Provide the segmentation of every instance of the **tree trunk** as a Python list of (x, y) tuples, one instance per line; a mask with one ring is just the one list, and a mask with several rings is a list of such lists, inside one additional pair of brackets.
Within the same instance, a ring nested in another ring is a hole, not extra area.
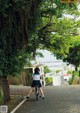
[(77, 71), (77, 69), (78, 65), (75, 65), (75, 71)]
[(4, 103), (10, 100), (10, 91), (8, 81), (6, 78), (0, 78), (0, 82), (3, 89), (4, 99)]

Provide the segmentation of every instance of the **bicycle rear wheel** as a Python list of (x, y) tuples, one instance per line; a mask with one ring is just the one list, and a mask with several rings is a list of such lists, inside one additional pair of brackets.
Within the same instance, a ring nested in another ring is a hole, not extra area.
[(35, 92), (37, 102), (39, 98), (38, 99), (39, 95), (38, 97), (39, 94), (38, 91), (38, 87), (36, 85), (35, 87)]

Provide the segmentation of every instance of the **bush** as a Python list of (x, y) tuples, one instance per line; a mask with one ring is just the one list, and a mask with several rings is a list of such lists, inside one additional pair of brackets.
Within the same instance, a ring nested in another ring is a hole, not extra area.
[(80, 80), (79, 73), (78, 71), (73, 71), (72, 76), (73, 77), (68, 80), (70, 81), (68, 81), (70, 85), (72, 84), (76, 85), (74, 84), (80, 84)]
[(53, 80), (53, 78), (51, 77), (47, 77), (45, 78), (46, 84), (52, 84)]
[(68, 74), (72, 74), (72, 71), (70, 70), (66, 73)]
[(73, 76), (79, 76), (79, 72), (77, 71), (73, 71)]
[(72, 84), (73, 80), (72, 78), (69, 78), (68, 82), (70, 86)]

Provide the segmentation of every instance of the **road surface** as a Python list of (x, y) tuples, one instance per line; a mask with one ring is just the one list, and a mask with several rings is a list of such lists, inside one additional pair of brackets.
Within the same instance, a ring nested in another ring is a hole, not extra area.
[(36, 101), (35, 99), (35, 95), (33, 94), (29, 100), (25, 100), (27, 101), (14, 113), (80, 113), (80, 87), (79, 85), (77, 86), (54, 86), (56, 87), (52, 86), (48, 86), (44, 87), (45, 97), (45, 99), (44, 100), (40, 99), (38, 100), (40, 101)]

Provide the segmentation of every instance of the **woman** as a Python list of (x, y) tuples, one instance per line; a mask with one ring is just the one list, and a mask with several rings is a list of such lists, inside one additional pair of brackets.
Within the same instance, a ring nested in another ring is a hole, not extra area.
[(42, 87), (40, 80), (41, 76), (40, 74), (40, 70), (37, 66), (34, 70), (33, 76), (32, 74), (33, 79), (30, 91), (27, 97), (28, 98), (30, 98), (31, 92), (32, 94), (33, 89), (37, 84), (39, 88), (42, 96), (42, 99), (44, 99), (44, 95)]

